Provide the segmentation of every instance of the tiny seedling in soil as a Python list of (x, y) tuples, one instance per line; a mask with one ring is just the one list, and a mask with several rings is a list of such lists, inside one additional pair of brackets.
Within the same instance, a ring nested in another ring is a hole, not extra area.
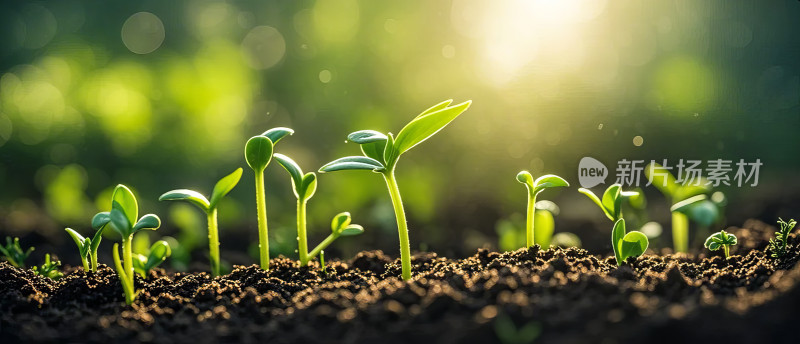
[(49, 278), (53, 280), (59, 280), (63, 275), (58, 269), (62, 263), (60, 261), (56, 260), (51, 261), (50, 254), (46, 254), (44, 264), (40, 266), (34, 266), (33, 269), (35, 274), (43, 276)]
[(137, 294), (134, 288), (134, 269), (132, 243), (134, 234), (142, 230), (157, 230), (161, 224), (160, 218), (153, 214), (148, 214), (138, 218), (138, 203), (134, 195), (126, 186), (118, 184), (113, 193), (111, 211), (99, 213), (93, 221), (93, 226), (98, 229), (108, 225), (121, 236), (123, 257), (121, 262), (119, 254), (119, 246), (116, 242), (112, 250), (115, 266), (123, 288), (126, 304), (132, 304)]
[(281, 139), (286, 136), (294, 133), (293, 129), (279, 127), (268, 130), (262, 134), (252, 137), (247, 141), (244, 152), (246, 161), (255, 174), (256, 198), (258, 218), (260, 265), (262, 269), (269, 270), (269, 248), (265, 189), (263, 173), (265, 169), (272, 159), (274, 150), (274, 145)]
[(517, 174), (516, 179), (521, 183), (525, 185), (528, 191), (528, 195), (526, 236), (527, 240), (526, 242), (527, 247), (533, 246), (535, 244), (534, 237), (534, 220), (536, 199), (539, 193), (548, 188), (561, 187), (568, 187), (569, 183), (561, 177), (552, 174), (542, 176), (534, 180), (531, 174), (527, 171), (522, 171)]
[(579, 191), (587, 196), (598, 205), (608, 218), (615, 222), (612, 232), (612, 245), (617, 263), (620, 267), (624, 261), (628, 258), (642, 255), (650, 244), (645, 234), (638, 231), (632, 231), (626, 233), (625, 222), (622, 216), (621, 202), (623, 197), (630, 197), (636, 195), (636, 192), (629, 192), (621, 191), (621, 184), (613, 184), (606, 189), (601, 199), (596, 196), (592, 191), (581, 187)]
[(348, 140), (359, 144), (364, 156), (348, 156), (333, 161), (319, 168), (320, 173), (344, 170), (369, 170), (382, 174), (386, 183), (394, 209), (398, 228), (400, 247), (402, 271), (402, 278), (408, 281), (411, 277), (411, 258), (407, 224), (401, 197), (394, 173), (399, 157), (404, 153), (437, 133), (467, 109), (471, 105), (471, 100), (457, 105), (450, 106), (452, 100), (446, 100), (424, 111), (401, 129), (396, 139), (391, 133), (387, 135), (373, 130), (363, 130), (354, 132), (348, 135)]
[(738, 243), (737, 238), (735, 235), (725, 232), (727, 231), (722, 230), (722, 231), (714, 233), (706, 239), (704, 246), (712, 251), (716, 251), (723, 247), (724, 253), (726, 258), (730, 258), (730, 246), (736, 245)]
[(146, 253), (133, 253), (134, 261), (133, 259), (134, 271), (144, 278), (145, 278), (150, 270), (164, 262), (171, 254), (171, 249), (169, 243), (161, 239), (152, 245)]
[(19, 268), (25, 268), (25, 261), (29, 257), (30, 253), (34, 250), (34, 247), (31, 247), (26, 250), (22, 249), (19, 243), (19, 238), (14, 238), (12, 241), (11, 237), (6, 237), (6, 245), (0, 245), (0, 254), (13, 266)]
[(796, 225), (796, 221), (793, 219), (787, 222), (779, 218), (778, 223), (781, 229), (777, 232), (775, 232), (776, 238), (769, 241), (769, 250), (773, 258), (781, 258), (787, 253), (788, 236)]
[(75, 242), (78, 248), (82, 264), (85, 271), (97, 272), (97, 250), (102, 239), (103, 228), (106, 226), (101, 226), (100, 230), (96, 230), (94, 235), (92, 238), (84, 237), (76, 231), (70, 228), (65, 228), (65, 230)]
[(319, 252), (330, 244), (341, 235), (349, 236), (363, 233), (363, 229), (360, 225), (350, 224), (350, 214), (345, 212), (335, 216), (332, 225), (332, 232), (326, 240), (321, 243), (310, 252), (308, 252), (307, 235), (307, 224), (306, 213), (308, 200), (314, 195), (317, 187), (317, 177), (315, 173), (311, 172), (304, 174), (298, 164), (289, 157), (275, 152), (274, 157), (280, 165), (284, 167), (290, 175), (293, 186), (293, 191), (297, 199), (297, 211), (298, 253), (301, 266), (306, 266), (311, 259)]
[(238, 183), (242, 175), (242, 168), (238, 168), (233, 172), (219, 180), (216, 184), (212, 192), (210, 200), (203, 195), (196, 191), (185, 189), (180, 189), (169, 191), (159, 197), (159, 201), (170, 200), (180, 200), (190, 202), (199, 208), (205, 213), (207, 218), (209, 249), (209, 256), (212, 276), (220, 276), (220, 270), (219, 240), (217, 215), (219, 201), (231, 191)]
[[(701, 195), (709, 192), (709, 189), (701, 179), (696, 185), (690, 184), (683, 184), (677, 181), (675, 177), (664, 167), (656, 163), (651, 163), (645, 169), (645, 174), (650, 182), (668, 198), (673, 205), (697, 195)], [(672, 210), (672, 231), (674, 250), (677, 252), (688, 252), (689, 233), (689, 218), (686, 212), (676, 211)], [(710, 209), (708, 204), (698, 205), (703, 208), (700, 212), (714, 211), (717, 208), (712, 204)], [(699, 218), (701, 220), (709, 217), (704, 216)]]
[(691, 219), (697, 223), (702, 229), (706, 229), (720, 219), (720, 214), (719, 207), (716, 203), (709, 200), (707, 194), (700, 194), (688, 198), (674, 204), (670, 209), (674, 219), (676, 215), (683, 215), (683, 220), (685, 218), (688, 229), (688, 219)]
[(324, 251), (325, 250), (321, 250), (319, 256), (321, 268), (321, 270), (323, 274), (327, 274), (325, 261), (324, 256), (325, 256)]

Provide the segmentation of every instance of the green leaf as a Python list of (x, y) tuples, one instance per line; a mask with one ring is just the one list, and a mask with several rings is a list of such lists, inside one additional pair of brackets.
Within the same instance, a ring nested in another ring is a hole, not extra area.
[(627, 258), (632, 257), (641, 256), (646, 250), (649, 244), (649, 242), (646, 235), (638, 231), (634, 231), (627, 233), (621, 241), (621, 253), (622, 259), (624, 262)]
[(100, 212), (95, 215), (92, 220), (92, 228), (96, 230), (98, 230), (102, 229), (105, 225), (109, 223), (110, 219), (110, 213), (108, 212)]
[(704, 193), (700, 195), (697, 195), (678, 202), (676, 203), (670, 208), (671, 212), (680, 212), (688, 215), (689, 208), (695, 203), (703, 201), (707, 199), (707, 197)]
[(145, 270), (148, 271), (153, 268), (159, 265), (167, 259), (171, 254), (171, 249), (168, 243), (164, 240), (160, 240), (153, 244), (150, 248), (146, 262), (144, 266)]
[(378, 161), (369, 157), (357, 156), (351, 156), (345, 157), (333, 161), (323, 166), (319, 170), (320, 173), (331, 172), (343, 170), (371, 170), (377, 172), (381, 172), (385, 170), (385, 167)]
[(127, 217), (123, 211), (117, 208), (112, 208), (110, 215), (110, 226), (124, 238), (122, 239), (126, 239), (133, 234), (130, 222), (129, 222)]
[(618, 265), (621, 265), (624, 260), (621, 254), (621, 249), (620, 245), (626, 233), (626, 228), (624, 219), (620, 218), (615, 223), (612, 230), (612, 236), (611, 240), (612, 242), (612, 246)]
[(335, 233), (340, 231), (351, 223), (351, 216), (349, 212), (343, 212), (336, 215), (333, 219), (331, 223), (331, 230)]
[(138, 204), (136, 199), (131, 190), (123, 184), (118, 184), (115, 189), (112, 198), (112, 207), (114, 202), (118, 203), (121, 209), (128, 219), (129, 223), (134, 223), (138, 215)]
[(372, 158), (384, 164), (385, 164), (384, 155), (386, 148), (387, 144), (387, 140), (383, 140), (381, 141), (377, 141), (361, 144), (360, 147), (365, 156)]
[(534, 186), (534, 181), (532, 175), (527, 171), (520, 171), (517, 175), (516, 177), (517, 181), (521, 183), (526, 185), (526, 186), (529, 190), (533, 190)]
[(434, 112), (441, 110), (445, 108), (451, 104), (453, 100), (452, 99), (448, 99), (433, 106), (427, 109), (421, 113), (417, 116), (414, 119), (419, 118)]
[(245, 149), (245, 157), (248, 164), (255, 172), (260, 173), (264, 170), (271, 160), (273, 155), (273, 142), (267, 136), (255, 136), (247, 141)]
[(306, 200), (311, 198), (314, 195), (317, 188), (317, 177), (315, 173), (309, 172), (303, 176), (302, 187), (302, 193), (299, 195), (301, 198)]
[(135, 272), (144, 278), (145, 278), (148, 270), (145, 267), (147, 263), (147, 258), (145, 255), (137, 253), (132, 253), (132, 264)]
[(712, 251), (718, 250), (724, 245), (730, 246), (737, 245), (738, 241), (737, 237), (733, 234), (728, 233), (723, 230), (722, 231), (714, 233), (708, 237), (704, 244), (705, 247)]
[(303, 173), (301, 169), (297, 163), (292, 159), (285, 155), (278, 153), (273, 154), (273, 156), (280, 165), (289, 173), (293, 183), (294, 187), (295, 194), (299, 199), (300, 188), (302, 187)]
[[(393, 167), (399, 157), (399, 154), (395, 148), (395, 139), (392, 133), (390, 132), (387, 137), (388, 137), (385, 146), (384, 145), (383, 157), (382, 161), (386, 164), (384, 165), (388, 167)], [(382, 159), (376, 159), (380, 161)]]
[(102, 227), (96, 231), (93, 237), (90, 242), (90, 245), (89, 252), (95, 253), (97, 250), (102, 240), (102, 235), (105, 230), (106, 226)]
[(621, 186), (620, 184), (613, 184), (607, 188), (603, 195), (602, 200), (603, 205), (609, 212), (613, 217), (614, 220), (618, 219), (620, 214), (619, 213), (621, 202), (620, 192)]
[(79, 252), (82, 259), (85, 259), (88, 255), (91, 242), (74, 230), (70, 228), (65, 228), (65, 230), (70, 236), (79, 248)]
[(589, 197), (603, 212), (610, 220), (615, 221), (613, 214), (610, 213), (608, 209), (607, 210), (601, 201), (591, 190), (584, 188), (579, 188), (578, 191), (583, 194)]
[(356, 224), (352, 224), (342, 229), (339, 235), (344, 236), (353, 236), (362, 234), (364, 232), (364, 228), (361, 226)]
[(232, 190), (239, 182), (243, 172), (242, 168), (237, 168), (235, 171), (219, 180), (216, 184), (212, 192), (211, 198), (209, 204), (209, 208), (212, 209), (216, 208), (218, 202)]
[(556, 175), (548, 174), (549, 175), (544, 175), (536, 179), (534, 183), (534, 194), (537, 194), (547, 188), (560, 187), (568, 187), (569, 183), (562, 178)]
[(273, 145), (275, 144), (283, 138), (294, 133), (294, 130), (289, 128), (283, 127), (278, 127), (267, 130), (260, 135), (269, 138)]
[(550, 245), (554, 230), (555, 223), (553, 214), (547, 210), (537, 210), (534, 211), (534, 243), (539, 245), (544, 248), (550, 247)]
[(708, 193), (710, 191), (710, 187), (704, 184), (699, 185), (687, 185), (677, 188), (672, 198), (672, 201), (675, 202), (681, 201), (696, 196)]
[(399, 132), (395, 141), (393, 149), (397, 157), (435, 134), (451, 122), (471, 105), (471, 101), (467, 101), (457, 105), (436, 110), (426, 114), (420, 115), (409, 123)]
[(147, 214), (141, 217), (138, 222), (134, 225), (133, 230), (135, 232), (142, 230), (155, 230), (159, 228), (161, 224), (161, 220), (157, 215), (153, 214)]
[(361, 130), (352, 133), (348, 135), (347, 140), (359, 144), (363, 144), (382, 141), (385, 141), (389, 138), (384, 134), (374, 130)]
[(198, 192), (192, 190), (184, 189), (178, 189), (169, 191), (163, 194), (159, 197), (159, 201), (167, 201), (184, 200), (189, 202), (195, 205), (201, 209), (205, 212), (209, 212), (211, 208), (210, 202), (206, 198), (206, 197)]
[(664, 169), (662, 165), (653, 162), (646, 166), (644, 172), (649, 181), (666, 196), (674, 199), (675, 192), (680, 188), (680, 185), (676, 183), (675, 177), (666, 169)]
[(719, 209), (712, 201), (708, 200), (702, 200), (704, 201), (697, 202), (690, 205), (688, 209), (688, 217), (702, 226), (706, 227), (711, 225), (719, 219), (720, 215)]

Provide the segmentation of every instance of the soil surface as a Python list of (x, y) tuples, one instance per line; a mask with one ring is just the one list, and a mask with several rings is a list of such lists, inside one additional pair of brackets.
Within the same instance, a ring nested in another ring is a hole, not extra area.
[(148, 278), (134, 281), (141, 294), (132, 306), (124, 306), (121, 286), (114, 270), (104, 265), (97, 273), (87, 274), (80, 268), (69, 270), (65, 277), (56, 282), (0, 262), (0, 342), (87, 342), (120, 343), (131, 342), (186, 343), (236, 342), (251, 343), (523, 343), (634, 343), (724, 342), (729, 343), (797, 343), (796, 330), (788, 325), (796, 319), (800, 302), (799, 238), (791, 234), (789, 252), (783, 259), (773, 259), (765, 249), (776, 228), (757, 221), (747, 221), (742, 228), (728, 229), (740, 238), (729, 259), (719, 256), (720, 252), (691, 255), (656, 255), (651, 251), (619, 268), (612, 257), (593, 255), (583, 249), (535, 247), (504, 253), (481, 250), (467, 259), (451, 260), (429, 252), (414, 255), (414, 278), (406, 283), (400, 279), (400, 264), (379, 251), (362, 252), (349, 261), (330, 261), (325, 274), (315, 265), (301, 269), (296, 261), (285, 258), (272, 259), (269, 272), (254, 266), (237, 266), (231, 274), (215, 278), (203, 273), (168, 273), (157, 268)]

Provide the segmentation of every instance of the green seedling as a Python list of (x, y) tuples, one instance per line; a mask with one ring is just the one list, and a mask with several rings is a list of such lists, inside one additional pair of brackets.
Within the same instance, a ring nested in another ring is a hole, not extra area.
[[(702, 180), (696, 185), (689, 184), (685, 185), (677, 182), (675, 177), (662, 166), (656, 163), (651, 163), (645, 169), (645, 174), (651, 183), (665, 195), (673, 205), (692, 197), (708, 193), (710, 190)], [(688, 252), (689, 234), (689, 218), (686, 212), (680, 212), (672, 211), (672, 231), (674, 250), (677, 252)], [(708, 204), (700, 206), (706, 208), (700, 212), (710, 212)], [(704, 221), (707, 217), (700, 217), (700, 221)]]
[(46, 254), (44, 264), (40, 266), (34, 266), (33, 269), (35, 274), (43, 276), (49, 278), (53, 280), (59, 280), (64, 275), (57, 269), (61, 266), (61, 262), (56, 260), (52, 261), (51, 260), (50, 254)]
[(353, 236), (362, 234), (364, 231), (363, 227), (357, 224), (351, 224), (351, 216), (349, 212), (343, 212), (335, 215), (331, 223), (331, 234), (330, 234), (308, 254), (308, 258), (312, 259), (337, 239), (341, 236)]
[(471, 100), (457, 105), (450, 106), (452, 100), (446, 100), (424, 111), (405, 126), (399, 133), (396, 138), (390, 133), (386, 135), (375, 130), (363, 130), (354, 132), (348, 135), (348, 140), (360, 145), (363, 156), (348, 156), (333, 161), (321, 167), (319, 171), (321, 173), (345, 170), (370, 170), (383, 176), (387, 186), (393, 206), (397, 222), (400, 246), (402, 269), (402, 278), (408, 281), (411, 277), (411, 271), (410, 246), (406, 219), (401, 197), (394, 173), (399, 157), (404, 153), (437, 133), (467, 109), (471, 105)]
[(150, 270), (164, 262), (171, 254), (171, 248), (167, 241), (161, 240), (155, 243), (144, 253), (133, 253), (133, 259), (134, 271), (144, 278), (145, 278)]
[(320, 253), (320, 260), (321, 270), (323, 274), (327, 274), (325, 261), (324, 256), (324, 250), (321, 250)]
[[(686, 226), (680, 228), (688, 229), (688, 219), (693, 219), (700, 227), (700, 229), (706, 229), (714, 223), (721, 217), (718, 204), (708, 199), (707, 194), (700, 194), (688, 198), (674, 204), (670, 209), (673, 215), (673, 220), (677, 216), (685, 221)], [(682, 233), (688, 236), (688, 232)], [(682, 245), (687, 243), (685, 241)], [(675, 228), (673, 228), (673, 233)]]
[(629, 192), (621, 191), (621, 184), (613, 184), (606, 189), (601, 199), (596, 196), (592, 191), (581, 187), (579, 191), (587, 196), (598, 205), (608, 218), (614, 222), (614, 226), (612, 232), (612, 246), (617, 264), (621, 266), (624, 261), (628, 258), (642, 255), (647, 249), (649, 242), (646, 235), (638, 231), (626, 232), (625, 221), (622, 215), (621, 202), (624, 197), (630, 197), (636, 195), (636, 192)]
[(730, 246), (737, 245), (737, 237), (733, 234), (728, 233), (723, 230), (713, 234), (706, 239), (704, 246), (712, 251), (716, 251), (723, 247), (724, 253), (726, 258), (730, 258)]
[(294, 130), (287, 128), (279, 127), (268, 130), (262, 134), (252, 137), (247, 141), (244, 154), (247, 163), (255, 173), (256, 196), (258, 219), (259, 241), (260, 263), (261, 269), (269, 270), (269, 247), (265, 189), (263, 173), (265, 169), (272, 159), (274, 150), (274, 145), (285, 136), (293, 134)]
[(119, 245), (115, 243), (113, 249), (113, 255), (115, 266), (123, 288), (126, 304), (132, 304), (137, 294), (134, 288), (134, 269), (132, 243), (134, 234), (142, 230), (155, 230), (160, 227), (161, 222), (157, 215), (147, 214), (138, 219), (138, 203), (134, 195), (126, 186), (118, 184), (113, 193), (111, 211), (99, 213), (93, 221), (93, 228), (98, 229), (108, 225), (121, 236), (123, 260), (120, 260), (119, 251)]
[[(535, 242), (534, 228), (535, 224), (534, 220), (536, 199), (539, 193), (548, 188), (561, 187), (568, 187), (569, 183), (561, 177), (552, 174), (542, 176), (534, 180), (531, 174), (527, 171), (520, 171), (516, 177), (517, 181), (525, 185), (528, 192), (527, 218), (526, 227), (527, 239), (526, 243), (527, 247), (533, 246)], [(552, 231), (550, 233), (552, 236)]]
[(779, 218), (778, 223), (781, 229), (777, 232), (775, 232), (776, 238), (769, 241), (769, 249), (773, 258), (780, 258), (784, 256), (787, 252), (788, 236), (795, 226), (797, 222), (792, 218), (788, 223)]
[(0, 254), (13, 266), (19, 268), (25, 268), (25, 261), (29, 257), (30, 253), (34, 250), (34, 247), (31, 247), (26, 250), (22, 249), (19, 243), (19, 238), (15, 237), (12, 241), (11, 237), (6, 237), (6, 245), (4, 246), (0, 245)]
[(180, 189), (169, 191), (159, 197), (160, 201), (168, 200), (170, 201), (177, 200), (186, 201), (198, 207), (205, 213), (207, 218), (209, 249), (209, 256), (212, 276), (220, 276), (220, 270), (219, 240), (218, 229), (218, 222), (217, 217), (219, 201), (229, 193), (238, 183), (242, 175), (242, 168), (238, 168), (233, 172), (219, 180), (216, 184), (212, 192), (210, 200), (198, 192), (186, 189)]
[(75, 242), (78, 247), (82, 264), (85, 271), (96, 272), (97, 268), (97, 250), (102, 239), (102, 236), (104, 225), (98, 230), (97, 230), (92, 238), (84, 237), (76, 231), (70, 228), (65, 228), (65, 230)]

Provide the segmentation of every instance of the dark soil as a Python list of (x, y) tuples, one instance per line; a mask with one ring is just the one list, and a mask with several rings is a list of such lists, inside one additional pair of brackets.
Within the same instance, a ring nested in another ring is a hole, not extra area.
[(764, 251), (775, 227), (751, 220), (741, 228), (730, 228), (740, 239), (729, 260), (716, 255), (646, 255), (617, 268), (613, 258), (597, 256), (580, 249), (522, 249), (504, 254), (482, 250), (464, 260), (450, 260), (429, 252), (414, 255), (414, 279), (405, 283), (399, 277), (399, 262), (378, 251), (362, 252), (348, 262), (331, 261), (325, 275), (316, 266), (300, 269), (295, 261), (284, 258), (273, 259), (268, 273), (254, 266), (237, 266), (231, 274), (212, 279), (206, 274), (152, 272), (148, 279), (136, 279), (137, 289), (143, 290), (133, 306), (124, 306), (121, 287), (114, 271), (105, 265), (95, 274), (87, 274), (81, 269), (73, 269), (58, 283), (0, 262), (0, 343), (39, 342), (131, 342), (376, 343), (510, 342), (517, 331), (529, 324), (541, 328), (536, 343), (673, 343), (696, 342), (798, 343), (793, 324), (800, 305), (799, 239), (792, 234), (789, 255), (777, 261)]

